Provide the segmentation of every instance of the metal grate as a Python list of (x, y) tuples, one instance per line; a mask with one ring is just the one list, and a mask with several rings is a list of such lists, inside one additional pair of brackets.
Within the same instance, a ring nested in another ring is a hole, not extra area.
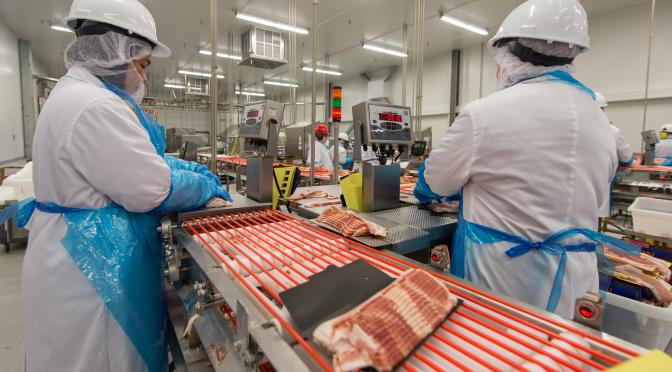
[[(503, 300), (456, 280), (428, 271), (447, 285), (451, 291), (463, 300), (463, 304), (401, 367), (406, 370), (497, 370), (564, 369), (578, 371), (588, 369), (603, 370), (637, 356), (637, 352), (621, 345), (587, 332), (556, 317), (539, 313)], [(263, 209), (225, 214), (183, 218), (183, 227), (222, 263), (222, 268), (241, 283), (279, 323), (278, 331), (299, 344), (324, 370), (331, 370), (331, 365), (326, 354), (302, 338), (294, 328), (277, 293), (307, 281), (309, 277), (331, 265), (342, 266), (358, 259), (366, 260), (394, 278), (406, 270), (419, 267), (387, 253), (378, 251), (320, 228), (305, 221), (274, 210)]]

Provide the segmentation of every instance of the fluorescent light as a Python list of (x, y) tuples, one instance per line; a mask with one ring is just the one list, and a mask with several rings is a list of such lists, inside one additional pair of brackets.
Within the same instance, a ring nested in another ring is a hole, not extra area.
[(400, 51), (386, 48), (373, 45), (367, 43), (363, 43), (363, 48), (378, 52), (392, 55), (400, 57), (407, 57), (407, 53)]
[(271, 85), (281, 86), (290, 87), (298, 87), (298, 84), (287, 82), (278, 81), (274, 81), (264, 80), (264, 84)]
[[(342, 72), (337, 70), (331, 70), (321, 69), (318, 67), (317, 69), (316, 67), (316, 72), (319, 73), (333, 75), (341, 76), (342, 74)], [(313, 72), (311, 71), (313, 70), (311, 66), (304, 66), (301, 68), (305, 71)]]
[(266, 19), (239, 12), (236, 12), (236, 18), (271, 27), (282, 30), (289, 31), (293, 31), (297, 33), (306, 35), (310, 32), (307, 29), (299, 27), (293, 27), (287, 24), (281, 23)]
[(53, 30), (64, 32), (73, 33), (73, 31), (69, 28), (64, 26), (58, 25), (52, 25), (54, 24), (50, 25), (50, 28)]
[[(179, 70), (178, 73), (180, 74), (194, 76), (211, 78), (211, 74), (210, 73), (200, 72), (191, 71), (183, 70)], [(222, 75), (218, 74), (217, 77), (219, 79), (224, 79), (224, 75)]]
[[(224, 53), (217, 52), (217, 57), (221, 58), (225, 58), (237, 60), (242, 60), (242, 57), (240, 56), (235, 55), (231, 55)], [(199, 52), (200, 54), (209, 56), (213, 53), (209, 50), (204, 50), (203, 49), (199, 50)]]
[(459, 27), (467, 30), (471, 31), (480, 35), (488, 35), (488, 31), (485, 28), (471, 24), (451, 16), (445, 15), (441, 15), (440, 19), (443, 21)]
[(174, 84), (166, 83), (165, 82), (164, 87), (168, 88), (181, 89), (185, 89), (185, 86)]
[(265, 97), (265, 95), (264, 93), (256, 92), (250, 92), (242, 91), (244, 92), (239, 91), (235, 91), (235, 94), (238, 95), (254, 96)]

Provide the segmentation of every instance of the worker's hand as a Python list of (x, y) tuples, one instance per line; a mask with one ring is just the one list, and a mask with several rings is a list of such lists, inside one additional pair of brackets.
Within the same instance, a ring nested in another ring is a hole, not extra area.
[(633, 160), (632, 165), (641, 165), (642, 163), (642, 154), (637, 152), (633, 154)]
[(208, 208), (222, 208), (229, 207), (233, 205), (232, 203), (220, 197), (216, 197), (212, 199), (206, 204), (207, 209)]

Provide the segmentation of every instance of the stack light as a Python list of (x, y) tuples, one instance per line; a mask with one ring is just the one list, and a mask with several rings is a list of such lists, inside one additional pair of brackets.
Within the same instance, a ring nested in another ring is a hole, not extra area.
[(332, 122), (340, 122), (342, 117), (342, 112), (341, 108), (342, 102), (342, 88), (335, 85), (332, 89)]

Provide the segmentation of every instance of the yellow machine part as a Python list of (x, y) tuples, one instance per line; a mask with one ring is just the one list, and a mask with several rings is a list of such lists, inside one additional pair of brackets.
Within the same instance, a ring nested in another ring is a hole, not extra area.
[(362, 196), (363, 184), (363, 176), (362, 172), (357, 172), (359, 173), (354, 173), (346, 177), (340, 181), (341, 192), (343, 193), (347, 207), (351, 209), (359, 211), (363, 211), (363, 200)]
[[(290, 197), (291, 193), (291, 188), (294, 182), (294, 178), (296, 174), (296, 167), (292, 166), (287, 167), (278, 167), (274, 168), (275, 176), (277, 180), (277, 186), (274, 180), (273, 183), (273, 208), (277, 210), (277, 205), (280, 194), (284, 198)], [(277, 189), (279, 185), (280, 190)]]

